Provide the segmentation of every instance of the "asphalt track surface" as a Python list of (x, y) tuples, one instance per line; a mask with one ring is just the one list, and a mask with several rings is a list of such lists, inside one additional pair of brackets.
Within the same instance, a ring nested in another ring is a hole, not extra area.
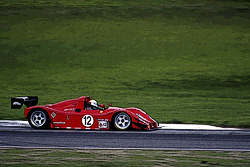
[(25, 126), (21, 127), (11, 126), (0, 126), (0, 147), (17, 148), (56, 148), (79, 149), (142, 149), (165, 150), (209, 150), (232, 151), (250, 151), (250, 130), (177, 130), (165, 130), (143, 131), (96, 131), (74, 130), (36, 130)]

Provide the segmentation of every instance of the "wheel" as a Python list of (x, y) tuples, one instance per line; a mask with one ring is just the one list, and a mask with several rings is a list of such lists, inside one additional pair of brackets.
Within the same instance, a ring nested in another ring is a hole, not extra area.
[(131, 124), (131, 120), (130, 116), (126, 113), (124, 112), (120, 112), (122, 113), (118, 113), (114, 118), (113, 123), (116, 129), (119, 130), (126, 130), (130, 128)]
[(28, 117), (28, 121), (31, 127), (35, 128), (36, 129), (46, 129), (50, 127), (50, 119), (48, 114), (45, 110), (39, 109), (35, 109), (32, 111), (31, 112)]

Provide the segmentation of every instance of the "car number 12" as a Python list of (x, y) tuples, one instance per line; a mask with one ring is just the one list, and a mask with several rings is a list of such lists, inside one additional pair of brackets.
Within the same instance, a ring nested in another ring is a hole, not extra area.
[(82, 123), (85, 127), (89, 127), (93, 125), (94, 121), (93, 117), (90, 115), (84, 115), (82, 119)]

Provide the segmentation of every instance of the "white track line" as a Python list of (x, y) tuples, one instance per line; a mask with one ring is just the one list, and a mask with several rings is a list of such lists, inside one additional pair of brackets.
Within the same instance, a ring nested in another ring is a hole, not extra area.
[(241, 129), (233, 128), (226, 128), (218, 127), (209, 125), (205, 125), (189, 124), (162, 124), (160, 123), (159, 125), (160, 129), (167, 129), (165, 130), (174, 129), (189, 130), (239, 130)]
[[(168, 130), (174, 129), (177, 130), (177, 129), (182, 130), (240, 130), (242, 129), (232, 128), (225, 128), (208, 125), (204, 125), (190, 124), (164, 124), (160, 123), (159, 125), (159, 129)], [(10, 120), (0, 120), (0, 128), (1, 126), (10, 127), (30, 127), (28, 121)]]
[(7, 126), (12, 127), (30, 127), (29, 123), (27, 122), (29, 121), (25, 121), (13, 120), (0, 120), (0, 128), (2, 126), (9, 127)]

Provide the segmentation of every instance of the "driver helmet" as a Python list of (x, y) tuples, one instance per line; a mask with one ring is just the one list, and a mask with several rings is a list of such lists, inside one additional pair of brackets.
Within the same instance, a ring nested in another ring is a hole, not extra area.
[(98, 105), (96, 104), (98, 104), (96, 100), (90, 100), (89, 103), (93, 106), (98, 107)]

